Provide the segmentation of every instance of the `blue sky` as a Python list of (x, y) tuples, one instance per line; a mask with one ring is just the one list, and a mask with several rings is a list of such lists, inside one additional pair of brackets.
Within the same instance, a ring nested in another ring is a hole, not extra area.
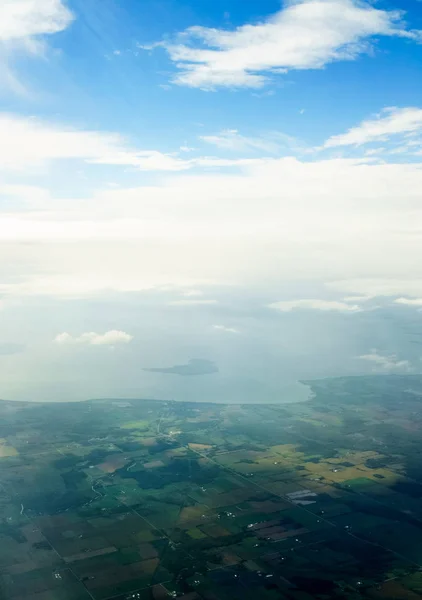
[[(257, 90), (223, 87), (211, 93), (203, 93), (201, 89), (174, 85), (165, 90), (177, 69), (163, 48), (150, 52), (140, 50), (138, 46), (176, 38), (178, 34), (193, 26), (231, 30), (249, 23), (264, 22), (279, 12), (282, 5), (279, 1), (254, 2), (138, 2), (131, 0), (123, 4), (107, 0), (101, 5), (74, 0), (67, 3), (75, 19), (62, 31), (43, 37), (48, 45), (42, 59), (20, 53), (16, 60), (16, 75), (28, 90), (26, 94), (5, 94), (1, 101), (5, 110), (57, 119), (82, 128), (117, 131), (134, 138), (139, 144), (174, 152), (185, 140), (193, 145), (203, 130), (240, 129), (250, 135), (276, 129), (293, 136), (303, 137), (309, 144), (321, 144), (328, 135), (341, 132), (386, 106), (417, 106), (422, 92), (420, 73), (422, 46), (411, 40), (382, 35), (364, 38), (372, 47), (353, 60), (338, 60), (319, 69), (290, 70), (284, 75), (274, 75), (268, 84)], [(377, 10), (401, 10), (410, 30), (422, 27), (422, 8), (417, 0), (407, 0), (398, 7), (391, 2), (375, 2)]]
[[(111, 388), (118, 394), (119, 368), (133, 363), (127, 378), (133, 389), (170, 389), (136, 368), (143, 335), (155, 358), (145, 367), (186, 363), (196, 357), (232, 365), (214, 390), (228, 389), (235, 395), (240, 370), (254, 361), (254, 347), (260, 347), (272, 369), (269, 379), (274, 393), (277, 352), (269, 332), (288, 329), (291, 343), (298, 338), (297, 357), (307, 357), (303, 377), (332, 374), (328, 367), (314, 374), (303, 333), (323, 318), (333, 352), (322, 353), (327, 364), (342, 356), (333, 373), (419, 371), (419, 359), (400, 338), (396, 349), (390, 334), (369, 340), (364, 334), (369, 319), (373, 332), (380, 332), (386, 310), (398, 318), (418, 318), (422, 303), (421, 235), (422, 143), (422, 3), (417, 0), (299, 0), (247, 2), (236, 0), (169, 1), (0, 0), (0, 323), (0, 377), (10, 394), (26, 394), (30, 385), (16, 387), (22, 372), (36, 385), (57, 385), (59, 375), (81, 366), (81, 348), (90, 355), (100, 378), (105, 362), (104, 347), (114, 349), (107, 359), (117, 361)], [(245, 352), (244, 361), (234, 366), (223, 349), (228, 338)], [(363, 334), (346, 348), (334, 330), (355, 330)], [(82, 396), (86, 380), (71, 384)], [(133, 300), (144, 312), (132, 313)]]

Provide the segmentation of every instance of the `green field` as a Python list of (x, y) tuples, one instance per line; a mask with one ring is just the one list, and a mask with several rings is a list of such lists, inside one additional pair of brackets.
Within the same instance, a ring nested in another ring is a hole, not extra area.
[(420, 403), (422, 376), (386, 376), (332, 379), (310, 382), (314, 397), (301, 404), (232, 406), (173, 402), (96, 400), (73, 404), (0, 403), (0, 598), (6, 600), (112, 600), (182, 598), (188, 600), (309, 599), (422, 598), (422, 410)]

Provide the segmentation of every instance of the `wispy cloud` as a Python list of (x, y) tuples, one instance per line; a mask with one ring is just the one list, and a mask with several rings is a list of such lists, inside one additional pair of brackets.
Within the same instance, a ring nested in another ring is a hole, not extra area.
[(171, 306), (189, 307), (192, 306), (213, 305), (218, 304), (218, 301), (214, 299), (182, 299), (178, 300), (172, 301), (168, 304)]
[(61, 0), (1, 0), (0, 5), (1, 14), (0, 23), (0, 88), (11, 88), (18, 93), (24, 91), (25, 87), (13, 71), (13, 58), (21, 53), (34, 55), (45, 53), (45, 37), (62, 31), (68, 27), (74, 18), (72, 13)]
[[(358, 295), (368, 296), (372, 298), (377, 297), (393, 297), (405, 294), (415, 298), (422, 298), (422, 280), (419, 274), (412, 278), (400, 277), (398, 275), (389, 277), (367, 277), (359, 279), (351, 279), (332, 281), (325, 285), (333, 291)], [(402, 262), (402, 268), (406, 267)]]
[(347, 296), (343, 298), (344, 301), (348, 303), (358, 303), (356, 304), (364, 303), (368, 302), (368, 301), (373, 299), (374, 297), (370, 295), (353, 295), (351, 296)]
[(356, 304), (349, 304), (344, 302), (316, 299), (297, 299), (299, 300), (283, 301), (270, 304), (269, 307), (282, 312), (290, 312), (297, 309), (308, 310), (344, 312), (357, 312), (362, 309)]
[(132, 149), (120, 135), (109, 133), (73, 129), (57, 124), (46, 123), (40, 120), (3, 113), (0, 117), (0, 169), (18, 170), (43, 166), (54, 160), (79, 159), (89, 163), (130, 166), (143, 170), (162, 170), (177, 171), (189, 168), (189, 163), (176, 157), (156, 151), (149, 151)]
[(257, 137), (249, 137), (241, 135), (236, 129), (229, 129), (221, 131), (217, 134), (200, 136), (200, 139), (219, 148), (232, 151), (258, 150), (270, 153), (277, 153), (280, 148), (280, 144), (273, 140)]
[(103, 334), (99, 334), (94, 332), (88, 332), (84, 333), (79, 336), (73, 336), (65, 332), (57, 336), (54, 341), (55, 343), (63, 345), (74, 344), (97, 345), (106, 345), (113, 346), (117, 344), (125, 344), (129, 343), (133, 340), (133, 336), (125, 332), (118, 330), (110, 330)]
[(360, 360), (366, 361), (373, 364), (375, 370), (379, 370), (385, 372), (409, 372), (411, 369), (411, 363), (407, 360), (399, 360), (395, 354), (386, 356), (380, 354), (376, 349), (372, 349), (370, 353), (368, 354), (357, 357)]
[(188, 290), (182, 293), (183, 296), (187, 298), (195, 298), (203, 296), (204, 293), (200, 290), (192, 289), (193, 290)]
[(414, 307), (418, 307), (422, 308), (422, 298), (406, 298), (402, 297), (395, 300), (396, 305), (397, 304)]
[(238, 334), (240, 333), (239, 330), (235, 329), (236, 328), (227, 327), (223, 325), (215, 325), (214, 324), (213, 329), (224, 332), (234, 334)]
[(57, 33), (67, 27), (73, 19), (73, 15), (61, 0), (2, 0), (1, 6), (0, 35), (1, 42), (18, 41), (27, 47), (31, 50), (37, 45), (37, 36)]
[(348, 130), (346, 133), (330, 137), (324, 144), (324, 148), (330, 148), (342, 146), (359, 146), (373, 142), (388, 141), (391, 137), (406, 134), (413, 134), (422, 131), (422, 108), (410, 107), (401, 108), (391, 107), (385, 109), (373, 119), (364, 121), (359, 125)]
[(75, 129), (56, 124), (47, 123), (37, 119), (23, 117), (7, 113), (0, 113), (0, 170), (33, 170), (58, 160), (77, 159), (90, 164), (123, 166), (143, 171), (162, 171), (175, 172), (188, 170), (197, 167), (201, 168), (216, 167), (240, 167), (252, 164), (261, 159), (249, 158), (238, 158), (232, 159), (204, 156), (187, 159), (182, 158), (176, 153), (169, 154), (154, 150), (141, 150), (134, 147), (120, 135), (113, 133)]
[(179, 71), (172, 80), (176, 84), (210, 90), (220, 87), (247, 88), (260, 88), (268, 82), (269, 75), (283, 73), (293, 69), (319, 69), (332, 62), (342, 60), (352, 60), (367, 52), (373, 39), (379, 36), (397, 36), (419, 41), (421, 32), (408, 30), (403, 22), (401, 12), (377, 9), (369, 2), (362, 0), (289, 0), (281, 10), (262, 22), (244, 25), (232, 30), (193, 26), (184, 31), (179, 42), (162, 42), (142, 46), (150, 50), (158, 46), (164, 47)]

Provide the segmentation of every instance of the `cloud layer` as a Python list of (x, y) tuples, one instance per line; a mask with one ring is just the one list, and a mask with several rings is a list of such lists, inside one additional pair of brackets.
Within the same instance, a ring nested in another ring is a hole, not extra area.
[[(0, 268), (6, 271), (0, 286), (0, 295), (20, 294), (87, 295), (103, 290), (132, 291), (159, 285), (182, 285), (194, 288), (208, 282), (230, 284), (306, 279), (341, 280), (342, 295), (374, 295), (383, 290), (398, 296), (422, 297), (422, 286), (417, 283), (422, 274), (419, 257), (422, 251), (420, 191), (422, 187), (422, 168), (420, 164), (378, 163), (368, 159), (331, 159), (308, 162), (289, 157), (252, 161), (237, 173), (185, 174), (163, 178), (155, 185), (103, 190), (79, 199), (56, 199), (39, 191), (33, 195), (31, 189), (20, 188), (19, 193), (35, 210), (39, 201), (39, 212), (6, 211), (0, 215), (0, 242), (3, 246)], [(186, 306), (211, 301), (204, 297), (187, 297), (174, 301)], [(6, 277), (11, 265), (21, 277)]]

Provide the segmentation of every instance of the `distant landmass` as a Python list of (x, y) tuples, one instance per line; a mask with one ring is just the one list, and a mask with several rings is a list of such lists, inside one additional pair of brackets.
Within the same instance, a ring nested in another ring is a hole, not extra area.
[(183, 376), (194, 376), (212, 374), (218, 372), (218, 367), (214, 362), (202, 359), (191, 359), (186, 365), (175, 365), (171, 367), (161, 368), (145, 368), (142, 370), (149, 372), (154, 372), (168, 374), (173, 374)]

